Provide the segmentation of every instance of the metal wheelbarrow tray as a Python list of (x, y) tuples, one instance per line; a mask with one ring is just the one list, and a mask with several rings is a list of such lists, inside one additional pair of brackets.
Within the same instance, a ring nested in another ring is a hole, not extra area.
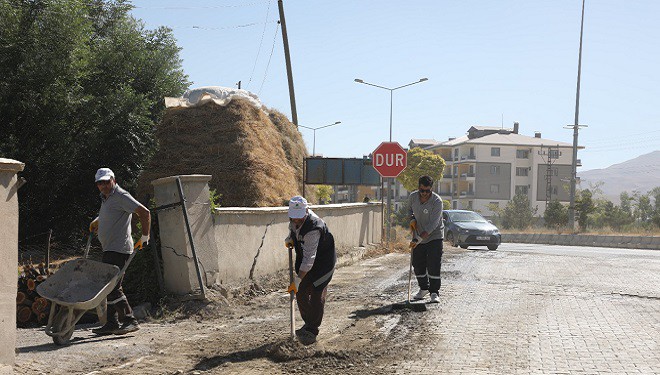
[(47, 325), (45, 331), (47, 335), (51, 336), (56, 344), (63, 345), (67, 343), (72, 335), (76, 324), (87, 311), (95, 308), (104, 307), (106, 297), (115, 287), (118, 279), (124, 274), (117, 266), (82, 258), (72, 260), (66, 263), (54, 274), (37, 286), (37, 292), (43, 297), (51, 301), (51, 307)]

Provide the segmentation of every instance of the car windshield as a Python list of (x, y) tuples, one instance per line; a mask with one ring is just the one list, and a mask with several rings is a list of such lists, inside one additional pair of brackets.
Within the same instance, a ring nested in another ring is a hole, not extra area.
[(474, 212), (450, 212), (449, 214), (448, 212), (450, 219), (454, 222), (484, 222), (486, 221), (483, 217), (478, 214)]

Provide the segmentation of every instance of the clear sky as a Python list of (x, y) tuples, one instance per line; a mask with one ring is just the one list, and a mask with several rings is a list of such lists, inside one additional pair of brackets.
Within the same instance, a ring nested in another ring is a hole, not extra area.
[[(390, 91), (355, 83), (354, 78), (392, 88), (428, 77), (428, 81), (393, 91), (393, 140), (406, 146), (411, 138), (433, 138), (440, 141), (464, 135), (471, 125), (512, 127), (514, 120), (520, 123), (520, 133), (532, 136), (536, 130), (550, 140), (572, 143), (572, 131), (562, 127), (574, 122), (581, 5), (581, 0), (381, 1), (367, 0), (284, 0), (299, 124), (315, 128), (341, 120), (341, 124), (316, 131), (316, 152), (327, 157), (361, 157), (389, 138)], [(586, 0), (579, 123), (589, 125), (580, 132), (582, 170), (602, 168), (660, 149), (660, 0)], [(258, 94), (263, 104), (291, 116), (281, 31), (276, 22), (279, 18), (277, 0), (134, 0), (133, 16), (143, 20), (148, 29), (163, 25), (172, 28), (182, 52), (183, 66), (194, 86), (234, 86), (240, 79), (243, 88)], [(311, 154), (313, 131), (301, 129)]]

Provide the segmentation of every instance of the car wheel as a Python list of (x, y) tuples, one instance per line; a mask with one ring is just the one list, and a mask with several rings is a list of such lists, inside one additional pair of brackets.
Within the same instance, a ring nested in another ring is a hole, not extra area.
[(452, 233), (451, 231), (447, 233), (447, 239), (446, 237), (447, 242), (449, 242), (453, 247), (457, 247), (457, 244), (456, 244), (453, 232)]
[(488, 249), (493, 251), (496, 250), (497, 250), (498, 246), (496, 245), (490, 245), (489, 244)]

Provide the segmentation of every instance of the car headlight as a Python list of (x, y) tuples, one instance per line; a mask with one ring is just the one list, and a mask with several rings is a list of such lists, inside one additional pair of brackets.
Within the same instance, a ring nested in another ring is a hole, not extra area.
[(496, 235), (500, 234), (499, 230), (497, 229), (496, 229), (492, 231), (492, 234)]
[(460, 233), (465, 234), (469, 233), (469, 230), (467, 229), (460, 229)]

